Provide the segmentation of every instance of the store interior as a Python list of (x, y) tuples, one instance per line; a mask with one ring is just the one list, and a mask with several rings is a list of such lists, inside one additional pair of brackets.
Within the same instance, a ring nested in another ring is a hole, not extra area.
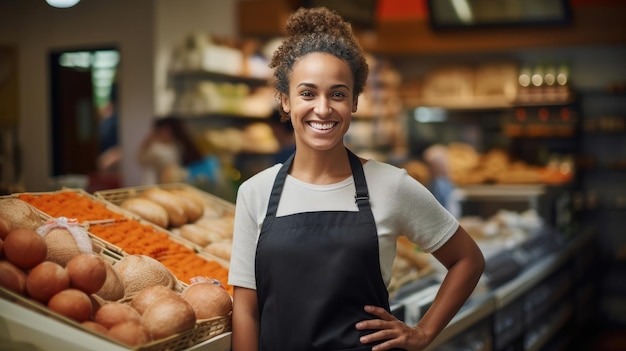
[[(233, 204), (239, 184), (273, 163), (283, 145), (272, 121), (275, 102), (267, 61), (284, 32), (282, 26), (289, 13), (301, 6), (329, 6), (350, 20), (368, 57), (370, 76), (345, 141), (360, 156), (384, 161), (406, 169), (414, 177), (425, 184), (430, 178), (425, 151), (435, 144), (446, 148), (460, 223), (482, 242), (488, 260), (484, 289), (435, 349), (457, 350), (462, 341), (479, 343), (471, 350), (561, 350), (583, 345), (583, 350), (622, 350), (626, 348), (626, 235), (626, 64), (626, 3), (619, 0), (512, 1), (502, 6), (489, 1), (387, 0), (349, 1), (315, 0), (186, 0), (80, 1), (70, 8), (54, 8), (42, 0), (0, 1), (0, 197), (18, 193), (55, 191), (64, 187), (84, 189), (87, 193), (166, 183), (185, 183)], [(140, 162), (142, 147), (157, 122), (169, 118), (180, 122), (201, 158), (162, 170)], [(419, 292), (428, 291), (432, 280), (408, 275), (393, 282), (397, 314), (410, 321), (429, 303)], [(545, 265), (533, 267), (532, 262), (546, 259)]]

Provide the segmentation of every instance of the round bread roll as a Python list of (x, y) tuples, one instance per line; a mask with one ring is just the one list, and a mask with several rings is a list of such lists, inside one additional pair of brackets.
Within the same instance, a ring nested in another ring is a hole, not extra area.
[(0, 217), (4, 219), (8, 228), (7, 233), (14, 229), (31, 229), (35, 230), (44, 224), (44, 220), (40, 216), (36, 209), (26, 202), (16, 198), (5, 198), (0, 200)]
[(173, 227), (179, 227), (187, 223), (188, 219), (185, 210), (185, 204), (175, 195), (161, 188), (155, 187), (156, 188), (151, 188), (141, 193), (140, 197), (150, 200), (162, 206), (167, 211), (169, 220), (169, 225)]
[(120, 206), (124, 209), (137, 215), (144, 219), (153, 223), (163, 228), (168, 228), (169, 224), (169, 216), (167, 210), (159, 204), (151, 200), (144, 198), (137, 197), (133, 198), (130, 198), (124, 201)]

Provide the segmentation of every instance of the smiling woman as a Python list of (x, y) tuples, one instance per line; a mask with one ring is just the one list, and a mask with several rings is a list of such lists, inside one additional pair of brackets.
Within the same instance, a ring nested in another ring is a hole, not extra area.
[[(293, 13), (286, 25), (288, 36), (274, 54), (269, 67), (274, 68), (275, 87), (282, 119), (291, 119), (295, 131), (296, 149), (290, 158), (251, 177), (240, 186), (237, 196), (233, 244), (228, 283), (234, 287), (233, 328), (232, 351), (265, 349), (272, 350), (419, 350), (428, 345), (453, 317), (472, 292), (483, 270), (484, 260), (477, 246), (452, 215), (442, 207), (428, 190), (403, 170), (384, 163), (358, 158), (343, 142), (367, 79), (368, 67), (363, 53), (352, 32), (351, 26), (336, 13), (325, 8), (302, 9)], [(417, 326), (409, 326), (390, 313), (388, 287), (390, 283), (397, 240), (403, 234), (425, 252), (431, 253), (449, 270), (441, 289), (431, 308)]]

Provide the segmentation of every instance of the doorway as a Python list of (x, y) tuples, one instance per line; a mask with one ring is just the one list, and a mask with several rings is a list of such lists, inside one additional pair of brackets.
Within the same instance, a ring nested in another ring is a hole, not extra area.
[[(86, 187), (105, 178), (118, 179), (116, 163), (120, 160), (111, 155), (118, 146), (118, 96), (119, 84), (116, 79), (120, 58), (119, 51), (114, 47), (88, 49), (62, 50), (51, 52), (49, 56), (50, 79), (52, 168), (52, 179), (68, 178), (85, 180), (81, 187)], [(104, 186), (96, 185), (99, 189)]]

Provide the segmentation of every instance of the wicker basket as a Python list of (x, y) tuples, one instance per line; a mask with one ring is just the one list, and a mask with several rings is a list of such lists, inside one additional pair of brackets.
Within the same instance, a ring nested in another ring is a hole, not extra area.
[[(129, 350), (146, 351), (174, 351), (183, 350), (192, 347), (198, 343), (198, 324), (192, 329), (171, 336), (138, 346), (132, 348), (106, 335), (84, 326), (76, 321), (66, 317), (49, 309), (42, 304), (15, 293), (0, 286), (0, 298), (7, 300), (20, 306), (41, 314), (43, 318), (51, 318), (74, 327), (83, 332), (85, 332), (113, 343), (129, 348)], [(212, 328), (217, 330), (218, 320), (211, 323), (216, 326)], [(206, 330), (206, 327), (201, 328)], [(215, 336), (220, 334), (214, 334)]]
[(195, 335), (195, 342), (196, 344), (212, 338), (223, 333), (230, 332), (232, 329), (232, 317), (230, 313), (229, 315), (216, 317), (202, 320), (198, 320), (196, 324)]

